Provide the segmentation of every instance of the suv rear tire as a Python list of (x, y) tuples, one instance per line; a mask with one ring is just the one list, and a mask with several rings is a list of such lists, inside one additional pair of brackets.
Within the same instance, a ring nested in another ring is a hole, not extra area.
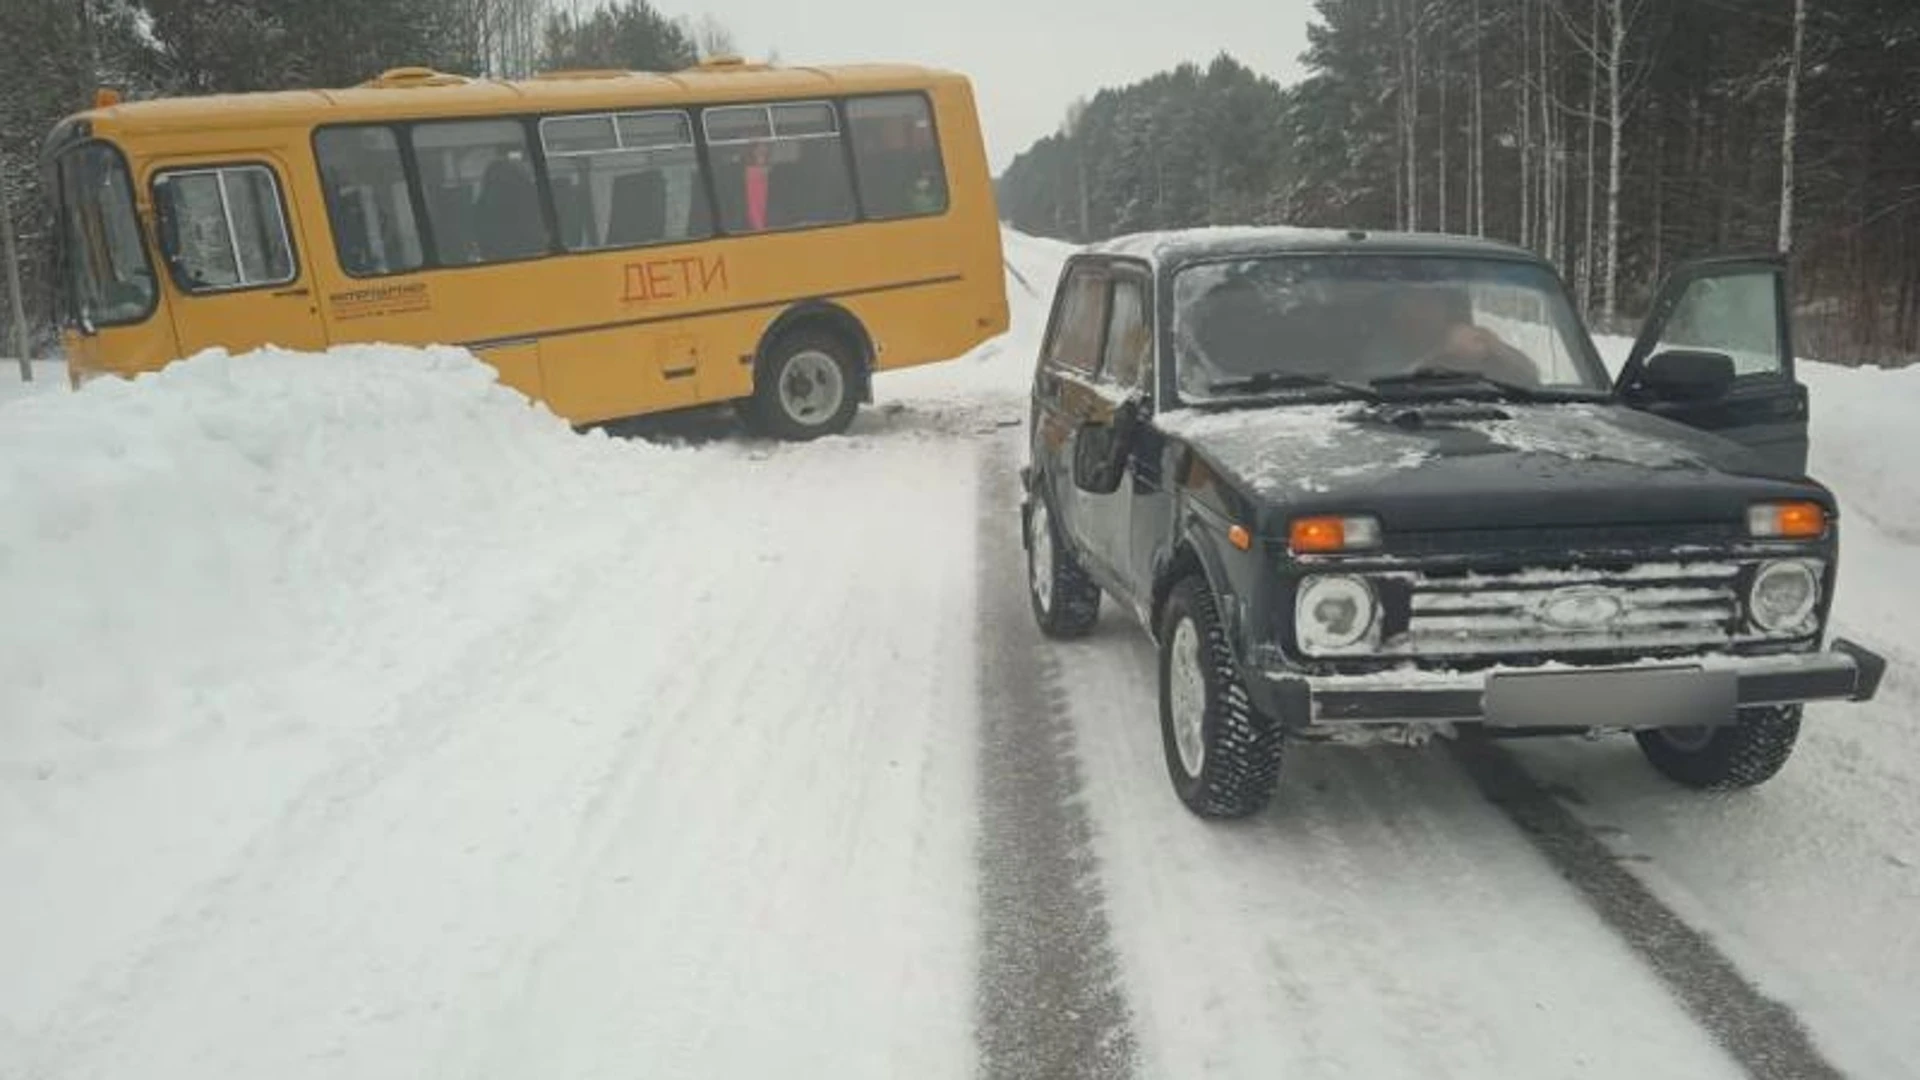
[(1086, 573), (1062, 537), (1053, 519), (1047, 498), (1040, 492), (1036, 480), (1036, 491), (1027, 514), (1025, 542), (1030, 603), (1037, 625), (1048, 638), (1073, 639), (1084, 637), (1092, 631), (1098, 619), (1101, 597), (1101, 590)]
[(1175, 585), (1165, 604), (1159, 632), (1159, 694), (1163, 746), (1170, 778), (1180, 799), (1194, 813), (1205, 818), (1244, 818), (1258, 813), (1267, 806), (1275, 789), (1283, 751), (1282, 734), (1277, 723), (1257, 712), (1241, 678), (1213, 597), (1203, 577), (1189, 576)]
[(1801, 705), (1741, 709), (1736, 724), (1714, 728), (1670, 728), (1635, 731), (1635, 738), (1648, 761), (1665, 776), (1682, 785), (1704, 791), (1728, 791), (1753, 787), (1772, 778), (1785, 765), (1795, 746), (1802, 716)]
[(807, 327), (782, 334), (768, 349), (757, 366), (753, 396), (745, 404), (750, 430), (791, 441), (803, 441), (846, 432), (859, 405), (860, 367), (854, 352), (840, 336)]

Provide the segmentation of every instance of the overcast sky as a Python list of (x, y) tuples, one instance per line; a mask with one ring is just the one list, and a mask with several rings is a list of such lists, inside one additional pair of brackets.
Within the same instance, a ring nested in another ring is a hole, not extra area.
[[(1069, 103), (1102, 87), (1133, 81), (1188, 60), (1204, 63), (1223, 49), (1256, 70), (1290, 83), (1297, 77), (1312, 0), (1076, 0), (707, 0), (705, 8), (735, 32), (741, 52), (756, 59), (775, 48), (783, 64), (871, 61), (924, 62), (970, 75), (982, 110), (991, 162), (996, 174), (1018, 152), (1058, 127)], [(655, 0), (668, 14), (699, 14), (701, 0)]]

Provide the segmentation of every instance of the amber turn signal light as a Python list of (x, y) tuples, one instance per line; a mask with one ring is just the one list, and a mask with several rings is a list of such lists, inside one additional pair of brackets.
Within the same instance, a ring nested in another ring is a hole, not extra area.
[(1244, 552), (1250, 550), (1252, 546), (1252, 537), (1250, 531), (1242, 525), (1236, 524), (1230, 527), (1227, 534), (1229, 541), (1235, 548)]
[(1297, 554), (1323, 554), (1375, 548), (1380, 545), (1381, 533), (1378, 519), (1371, 517), (1316, 516), (1295, 519), (1290, 523), (1289, 538), (1290, 549)]
[(1757, 538), (1782, 539), (1816, 539), (1825, 536), (1829, 524), (1825, 509), (1820, 504), (1808, 501), (1757, 503), (1748, 509), (1749, 534)]

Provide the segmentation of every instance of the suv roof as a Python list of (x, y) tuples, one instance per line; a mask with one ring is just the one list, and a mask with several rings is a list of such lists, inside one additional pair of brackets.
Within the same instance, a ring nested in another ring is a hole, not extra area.
[(1300, 253), (1359, 252), (1442, 255), (1486, 256), (1540, 263), (1539, 257), (1526, 249), (1480, 238), (1431, 233), (1410, 233), (1280, 227), (1212, 227), (1183, 230), (1139, 233), (1114, 238), (1085, 248), (1089, 253), (1140, 258), (1160, 267), (1222, 256)]

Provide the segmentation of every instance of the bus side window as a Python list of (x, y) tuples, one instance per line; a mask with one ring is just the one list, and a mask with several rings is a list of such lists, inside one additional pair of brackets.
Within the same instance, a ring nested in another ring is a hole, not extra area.
[(515, 120), (465, 120), (415, 124), (410, 133), (439, 266), (453, 266), (519, 260), (547, 253), (551, 248), (523, 124)]
[(362, 277), (409, 272), (423, 266), (423, 253), (395, 133), (385, 126), (327, 128), (315, 134), (316, 155), (324, 179), (328, 211), (335, 247), (342, 269), (351, 276)]
[(574, 251), (638, 246), (703, 239), (711, 234), (711, 217), (688, 113), (676, 109), (641, 113), (575, 115), (542, 119), (540, 130), (563, 245)]
[(941, 214), (947, 209), (948, 189), (927, 99), (920, 94), (901, 94), (848, 99), (846, 109), (865, 216), (880, 219)]
[(747, 233), (842, 223), (854, 220), (853, 195), (837, 120), (831, 106), (823, 102), (707, 108), (703, 117), (719, 199), (720, 221), (728, 233)]

